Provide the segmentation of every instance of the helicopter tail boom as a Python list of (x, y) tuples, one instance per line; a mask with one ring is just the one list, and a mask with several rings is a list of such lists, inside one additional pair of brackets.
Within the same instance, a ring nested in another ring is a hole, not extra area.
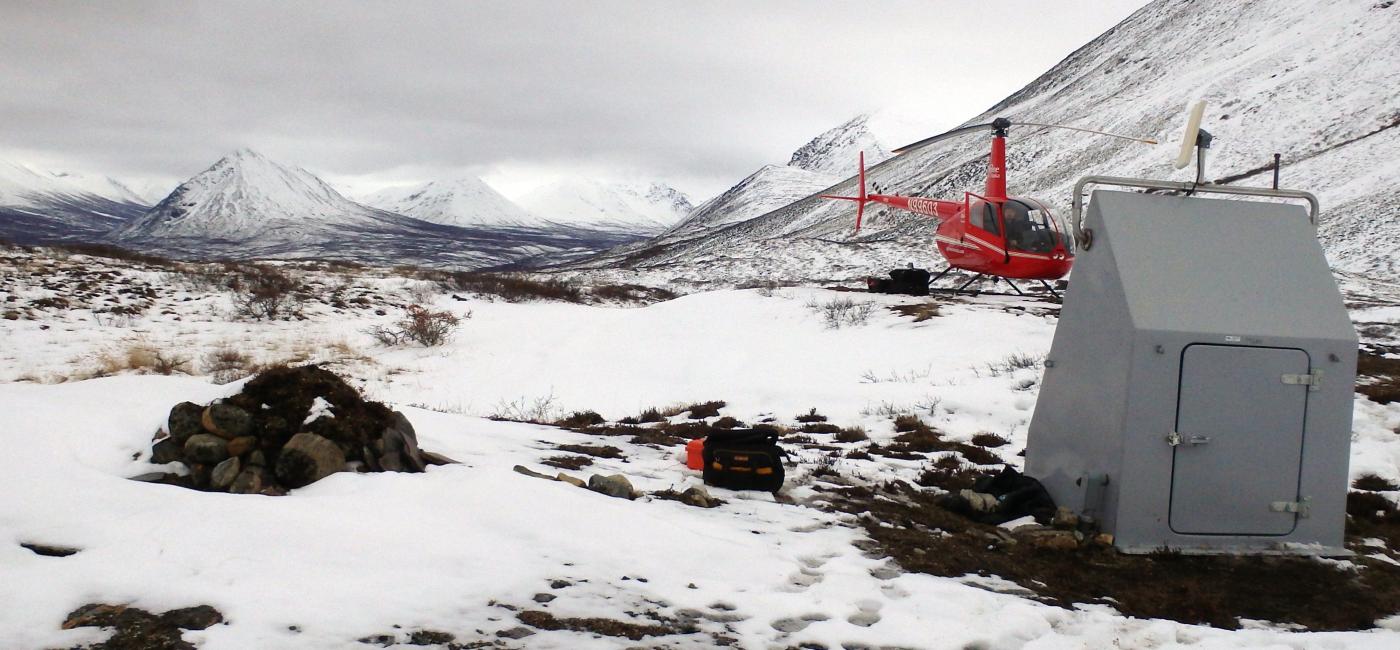
[(855, 228), (855, 233), (859, 232), (863, 218), (864, 206), (871, 200), (867, 191), (866, 182), (866, 174), (863, 150), (859, 155), (859, 172), (858, 174), (859, 184), (858, 188), (859, 196), (853, 197), (834, 195), (819, 195), (820, 198), (824, 198), (840, 200), (847, 200), (857, 202), (857, 214)]

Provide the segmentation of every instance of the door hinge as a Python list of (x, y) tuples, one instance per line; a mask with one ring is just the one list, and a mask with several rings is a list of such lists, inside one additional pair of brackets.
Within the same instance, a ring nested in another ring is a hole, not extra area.
[(1305, 385), (1309, 387), (1309, 391), (1316, 391), (1320, 390), (1323, 374), (1323, 370), (1315, 370), (1308, 374), (1283, 374), (1281, 378), (1282, 384), (1293, 385)]
[(1270, 509), (1273, 512), (1290, 513), (1296, 513), (1299, 518), (1308, 518), (1310, 515), (1310, 497), (1300, 497), (1299, 501), (1278, 501), (1270, 503)]

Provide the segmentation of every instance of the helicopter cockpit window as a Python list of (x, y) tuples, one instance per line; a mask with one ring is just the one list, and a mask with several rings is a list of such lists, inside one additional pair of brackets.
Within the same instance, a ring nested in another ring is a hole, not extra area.
[(1055, 231), (1050, 222), (1051, 218), (1047, 211), (1016, 201), (1007, 201), (1003, 208), (1007, 234), (1007, 245), (1009, 249), (1037, 253), (1049, 253), (1055, 248)]
[(987, 202), (983, 202), (979, 210), (975, 210), (976, 217), (973, 221), (973, 225), (992, 234), (996, 235), (1000, 235), (1000, 230), (996, 216), (996, 210), (994, 204)]

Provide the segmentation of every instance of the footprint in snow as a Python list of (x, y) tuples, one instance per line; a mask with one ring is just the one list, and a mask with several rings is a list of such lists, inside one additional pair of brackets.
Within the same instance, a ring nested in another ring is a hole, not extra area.
[(879, 614), (882, 604), (878, 601), (869, 599), (866, 599), (855, 602), (858, 611), (847, 618), (848, 623), (861, 627), (869, 627), (877, 623), (882, 619)]
[(819, 613), (812, 613), (797, 617), (788, 617), (775, 620), (770, 625), (776, 630), (789, 634), (801, 631), (806, 628), (814, 622), (829, 620), (829, 616)]

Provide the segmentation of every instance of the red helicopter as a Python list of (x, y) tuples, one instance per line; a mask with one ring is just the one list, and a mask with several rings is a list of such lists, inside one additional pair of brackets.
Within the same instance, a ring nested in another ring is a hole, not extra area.
[[(962, 127), (895, 149), (893, 153), (902, 154), (949, 138), (989, 129), (993, 132), (984, 194), (966, 192), (960, 201), (867, 192), (863, 151), (859, 163), (859, 196), (819, 195), (824, 198), (857, 202), (856, 233), (860, 230), (865, 204), (876, 203), (939, 219), (934, 241), (950, 266), (930, 280), (930, 285), (955, 268), (977, 274), (953, 292), (960, 292), (986, 275), (1005, 280), (1019, 294), (1023, 295), (1012, 279), (1038, 280), (1052, 295), (1058, 295), (1047, 281), (1063, 278), (1069, 271), (1074, 260), (1074, 242), (1063, 223), (1057, 220), (1043, 202), (1031, 198), (1007, 196), (1006, 187), (1006, 137), (1012, 122), (1006, 118), (996, 118), (993, 122)], [(1061, 128), (1156, 144), (1154, 140), (1060, 125), (1020, 123), (1021, 126)]]

